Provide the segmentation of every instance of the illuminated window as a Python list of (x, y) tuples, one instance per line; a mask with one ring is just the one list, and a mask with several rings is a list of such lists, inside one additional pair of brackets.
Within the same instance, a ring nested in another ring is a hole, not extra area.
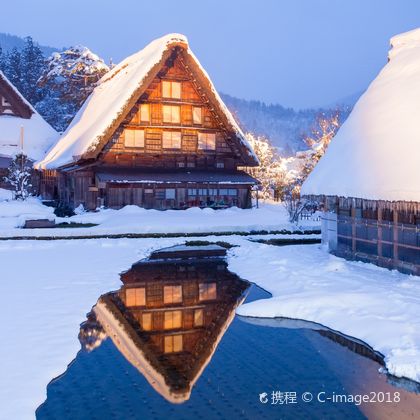
[(145, 140), (144, 130), (126, 129), (124, 131), (124, 145), (127, 147), (135, 147), (140, 148), (144, 147), (144, 138)]
[(183, 349), (183, 339), (182, 335), (171, 335), (169, 336), (165, 336), (164, 339), (164, 352), (166, 353), (181, 352)]
[(214, 133), (203, 133), (199, 132), (198, 135), (198, 148), (204, 150), (215, 150), (216, 148), (216, 137)]
[(164, 303), (181, 303), (182, 301), (182, 286), (164, 286)]
[(125, 292), (126, 292), (126, 305), (127, 307), (138, 306), (143, 306), (146, 304), (145, 293), (145, 288), (127, 288)]
[(172, 149), (177, 149), (181, 148), (181, 132), (169, 131), (163, 131), (162, 140), (162, 146), (163, 148)]
[(167, 123), (180, 123), (180, 107), (175, 105), (163, 105), (163, 121)]
[(194, 311), (194, 326), (203, 326), (204, 324), (204, 316), (203, 311), (202, 309), (198, 309)]
[(140, 107), (140, 121), (149, 122), (150, 120), (150, 108), (149, 104), (141, 104)]
[(152, 330), (152, 313), (148, 312), (149, 313), (144, 313), (142, 314), (141, 323), (143, 330), (148, 331)]
[(193, 124), (201, 124), (202, 122), (202, 108), (200, 107), (192, 107), (193, 120)]
[(162, 81), (162, 97), (167, 98), (180, 99), (181, 97), (181, 83), (179, 82), (167, 81)]
[(168, 311), (164, 313), (164, 329), (170, 329), (181, 328), (182, 324), (182, 311)]
[(216, 283), (200, 283), (199, 286), (199, 300), (203, 301), (206, 300), (213, 300), (217, 298), (217, 290)]

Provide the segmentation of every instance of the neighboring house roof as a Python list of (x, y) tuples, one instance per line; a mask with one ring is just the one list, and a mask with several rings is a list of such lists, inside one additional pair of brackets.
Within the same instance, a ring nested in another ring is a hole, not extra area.
[(68, 165), (83, 159), (96, 158), (104, 146), (124, 119), (126, 115), (149, 85), (169, 57), (174, 47), (180, 47), (184, 50), (191, 70), (204, 87), (211, 100), (217, 107), (224, 119), (224, 123), (228, 126), (242, 145), (241, 149), (245, 162), (250, 165), (258, 165), (258, 160), (238, 125), (218, 94), (209, 77), (189, 48), (187, 39), (184, 35), (176, 34), (170, 34), (153, 41), (142, 50), (127, 58), (100, 79), (97, 86), (76, 115), (72, 122), (59, 141), (42, 161), (37, 163), (37, 168), (54, 169)]
[(339, 130), (326, 152), (303, 185), (302, 195), (324, 195), (393, 201), (409, 201), (420, 202), (420, 28), (392, 38), (388, 62), (357, 103), (347, 120)]
[(58, 133), (45, 121), (25, 98), (20, 93), (12, 84), (0, 70), (0, 97), (4, 97), (11, 105), (14, 113), (10, 115), (0, 114), (0, 155), (11, 157), (21, 151), (21, 131), (23, 126), (23, 150), (28, 157), (32, 160), (38, 160), (42, 158), (48, 150), (56, 141), (58, 137)]

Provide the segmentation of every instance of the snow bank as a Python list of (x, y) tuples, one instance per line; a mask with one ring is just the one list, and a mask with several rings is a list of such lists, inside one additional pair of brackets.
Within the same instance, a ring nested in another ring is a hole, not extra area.
[(316, 245), (278, 247), (259, 244), (253, 247), (245, 246), (232, 249), (229, 261), (229, 268), (244, 278), (253, 281), (273, 294), (273, 298), (246, 304), (238, 309), (238, 313), (245, 316), (264, 317), (283, 317), (301, 319), (319, 323), (348, 335), (362, 340), (384, 355), (387, 368), (391, 374), (420, 382), (420, 320), (418, 316), (420, 312), (420, 277), (410, 276), (380, 268), (370, 264), (351, 262), (332, 256)]
[[(78, 112), (58, 143), (54, 146), (43, 160), (37, 163), (37, 168), (54, 169), (76, 161), (86, 153), (95, 150), (101, 139), (111, 125), (121, 116), (127, 104), (140, 87), (155, 65), (159, 63), (166, 51), (175, 45), (181, 44), (188, 46), (188, 39), (182, 34), (170, 34), (153, 41), (142, 50), (128, 57), (101, 78), (97, 86)], [(256, 158), (251, 147), (246, 140), (241, 130), (217, 93), (207, 74), (189, 48), (187, 52), (197, 63), (209, 81), (221, 108), (242, 142), (248, 149), (249, 154)]]
[(55, 218), (56, 223), (91, 223), (99, 225), (94, 227), (65, 229), (59, 228), (20, 230), (14, 228), (22, 225), (22, 220), (28, 219), (27, 214), (34, 214), (36, 209), (41, 219), (52, 214), (53, 208), (42, 206), (40, 202), (34, 199), (28, 202), (28, 208), (25, 208), (25, 203), (17, 204), (13, 202), (0, 203), (0, 228), (3, 227), (0, 236), (6, 237), (31, 236), (88, 236), (113, 234), (182, 233), (221, 232), (246, 232), (266, 230), (270, 231), (307, 229), (319, 228), (319, 222), (311, 221), (302, 221), (298, 227), (288, 221), (288, 214), (283, 205), (262, 203), (259, 209), (240, 209), (236, 207), (220, 210), (193, 208), (185, 210), (171, 210), (161, 211), (152, 209), (148, 210), (133, 205), (127, 206), (119, 210), (107, 209), (96, 212), (86, 212), (67, 218)]
[(391, 39), (392, 48), (389, 54), (389, 61), (356, 104), (352, 112), (331, 143), (326, 153), (321, 159), (302, 187), (302, 194), (321, 194), (393, 201), (420, 201), (420, 144), (419, 140), (420, 124), (420, 28), (410, 32), (399, 35)]
[[(42, 219), (55, 220), (54, 209), (43, 205), (39, 199), (34, 197), (30, 197), (24, 201), (6, 199), (2, 201), (1, 196), (7, 197), (7, 194), (0, 193), (0, 228), (3, 233), (10, 229), (22, 227), (25, 223), (26, 220), (33, 219)], [(6, 191), (5, 189), (0, 191)]]

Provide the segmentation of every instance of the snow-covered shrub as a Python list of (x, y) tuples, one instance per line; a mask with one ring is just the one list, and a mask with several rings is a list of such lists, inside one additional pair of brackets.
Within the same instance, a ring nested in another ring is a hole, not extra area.
[(4, 181), (12, 187), (14, 195), (14, 200), (24, 200), (31, 195), (31, 186), (32, 164), (24, 153), (18, 153), (11, 162), (8, 169), (8, 173), (6, 177), (4, 177)]

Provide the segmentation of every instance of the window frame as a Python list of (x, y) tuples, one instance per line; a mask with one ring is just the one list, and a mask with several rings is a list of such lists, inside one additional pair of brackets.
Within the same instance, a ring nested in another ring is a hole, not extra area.
[[(145, 145), (145, 131), (146, 130), (142, 129), (124, 128), (123, 135), (124, 147), (129, 148), (144, 149)], [(133, 134), (133, 138), (129, 140), (127, 135), (128, 133), (132, 133)], [(141, 132), (142, 134), (138, 139), (137, 135), (140, 135)], [(140, 145), (136, 143), (140, 140)]]
[[(170, 131), (164, 130), (162, 133), (162, 149), (181, 149), (182, 143), (182, 135), (181, 131)], [(174, 146), (174, 137), (175, 133), (177, 138), (179, 135), (179, 138), (175, 139), (177, 145)], [(170, 146), (164, 144), (169, 141), (170, 142)], [(169, 136), (171, 138), (165, 138), (165, 136)]]
[[(197, 141), (197, 146), (198, 150), (212, 151), (216, 151), (216, 141), (217, 143), (216, 135), (215, 133), (203, 132), (198, 132)], [(211, 143), (209, 143), (209, 138), (211, 135)], [(211, 147), (209, 147), (209, 144), (211, 144)]]
[[(163, 104), (162, 107), (162, 120), (164, 123), (179, 124), (181, 123), (181, 109), (180, 105), (173, 105)], [(176, 109), (177, 109), (177, 113), (175, 113), (177, 118), (174, 118), (174, 112), (172, 112)], [(166, 119), (166, 118), (170, 113), (170, 119)]]

